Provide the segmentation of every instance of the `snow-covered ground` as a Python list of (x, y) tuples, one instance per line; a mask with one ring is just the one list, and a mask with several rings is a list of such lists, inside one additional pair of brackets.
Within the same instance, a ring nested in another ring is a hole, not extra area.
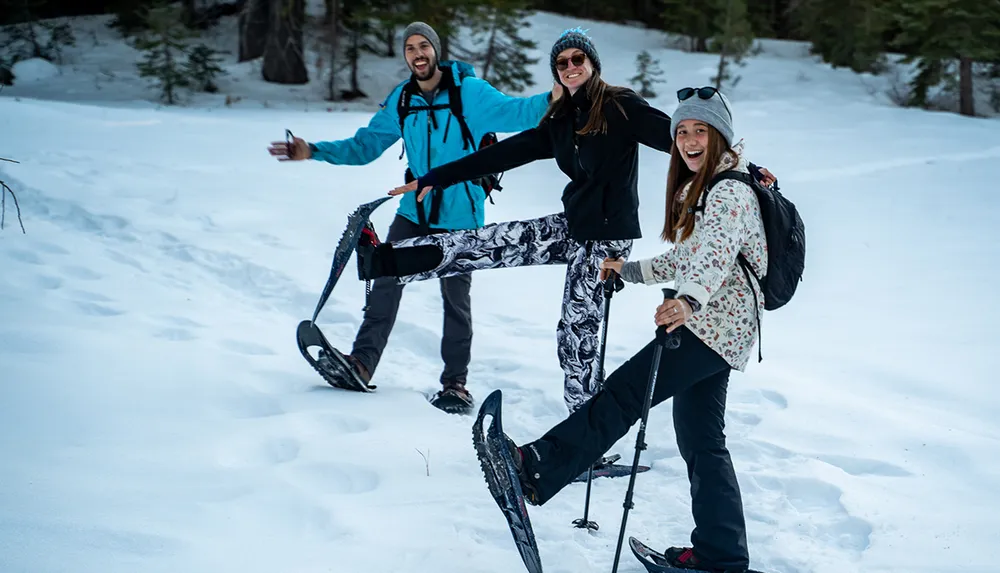
[[(0, 570), (4, 572), (504, 572), (524, 570), (504, 521), (487, 492), (470, 443), (471, 418), (445, 415), (425, 402), (439, 375), (440, 296), (436, 283), (410, 285), (371, 395), (332, 390), (302, 361), (294, 342), (295, 325), (311, 315), (348, 212), (399, 184), (404, 167), (397, 144), (369, 167), (339, 167), (318, 163), (278, 164), (265, 150), (287, 127), (308, 140), (345, 138), (370, 119), (370, 110), (330, 114), (317, 96), (306, 106), (295, 90), (261, 85), (247, 63), (242, 78), (187, 108), (157, 108), (128, 73), (127, 49), (108, 38), (76, 52), (77, 64), (0, 93), (0, 154), (21, 164), (0, 163), (0, 177), (17, 192), (27, 234), (21, 234), (9, 196), (0, 252)], [(895, 107), (866, 87), (883, 81), (818, 64), (790, 43), (750, 60), (732, 97), (738, 131), (751, 158), (774, 172), (807, 221), (808, 257), (805, 281), (789, 307), (764, 316), (763, 362), (731, 377), (727, 431), (746, 506), (753, 566), (778, 573), (908, 572), (995, 572), (1000, 561), (1000, 394), (995, 387), (1000, 205), (994, 182), (1000, 161), (1000, 122)], [(532, 440), (565, 415), (554, 337), (564, 269), (532, 268), (481, 273), (473, 278), (474, 345), (469, 387), (478, 399), (503, 388), (506, 430), (518, 441)], [(547, 573), (610, 570), (627, 480), (595, 480), (591, 514), (602, 526), (594, 535), (570, 526), (582, 513), (584, 485), (571, 485), (547, 505), (530, 511)], [(669, 407), (653, 410), (643, 461), (653, 468), (640, 476), (627, 532), (657, 547), (686, 543), (690, 528), (687, 479), (672, 436)], [(638, 50), (653, 50), (669, 80), (651, 102), (671, 113), (676, 88), (708, 84), (716, 58), (666, 50), (660, 33), (586, 22), (596, 40), (608, 81), (626, 84)], [(489, 221), (533, 217), (557, 211), (564, 178), (548, 160), (507, 173)], [(607, 366), (613, 369), (649, 340), (660, 289), (630, 286), (612, 301)], [(635, 244), (635, 258), (659, 253), (667, 156), (645, 148), (640, 156), (643, 238)], [(360, 322), (364, 288), (349, 271), (318, 320), (333, 342), (347, 349)], [(529, 30), (544, 52), (534, 71), (541, 91), (551, 82), (545, 49), (574, 20), (540, 13)], [(399, 79), (400, 61), (381, 61), (370, 68), (386, 75), (367, 86), (376, 101)], [(227, 92), (284, 105), (221, 105)], [(395, 210), (392, 201), (372, 217), (383, 233)], [(634, 430), (613, 450), (631, 458)], [(114, 80), (95, 80), (100, 65), (117, 66)], [(626, 551), (620, 572), (642, 570)]]

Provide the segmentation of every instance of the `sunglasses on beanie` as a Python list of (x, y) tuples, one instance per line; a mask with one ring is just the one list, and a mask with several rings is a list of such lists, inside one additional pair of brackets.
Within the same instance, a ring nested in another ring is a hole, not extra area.
[(570, 61), (576, 67), (582, 66), (586, 60), (586, 56), (584, 53), (578, 52), (570, 58), (560, 58), (556, 60), (556, 68), (560, 71), (564, 71), (567, 69)]
[[(682, 102), (692, 97), (697, 94), (700, 99), (709, 100), (720, 92), (714, 87), (708, 86), (698, 88), (688, 87), (678, 90), (677, 93), (678, 101)], [(720, 95), (720, 99), (730, 117), (730, 122), (732, 119), (732, 113), (725, 101)]]

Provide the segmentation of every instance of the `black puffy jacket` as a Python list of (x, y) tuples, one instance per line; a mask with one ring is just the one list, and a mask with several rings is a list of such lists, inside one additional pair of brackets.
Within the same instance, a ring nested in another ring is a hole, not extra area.
[(571, 180), (564, 189), (562, 200), (571, 236), (578, 241), (636, 239), (641, 237), (638, 213), (639, 201), (637, 189), (638, 165), (638, 143), (669, 153), (672, 143), (669, 116), (650, 105), (632, 90), (624, 90), (614, 98), (606, 97), (603, 111), (608, 124), (605, 134), (576, 135), (588, 120), (591, 104), (583, 88), (571, 97), (572, 111), (542, 122), (539, 126), (520, 133), (458, 160), (435, 168), (418, 181), (419, 189), (429, 185), (444, 187), (521, 166), (535, 160), (555, 158), (558, 166)]

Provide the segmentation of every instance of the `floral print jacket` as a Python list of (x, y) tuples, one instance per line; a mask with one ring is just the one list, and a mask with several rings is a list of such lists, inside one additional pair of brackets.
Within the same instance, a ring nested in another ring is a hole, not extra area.
[[(678, 296), (687, 295), (697, 300), (702, 306), (684, 325), (721, 356), (735, 369), (743, 371), (749, 362), (758, 329), (758, 314), (763, 312), (764, 299), (754, 278), (747, 279), (736, 258), (741, 251), (759, 277), (763, 276), (767, 268), (766, 238), (757, 198), (753, 190), (744, 183), (727, 178), (710, 190), (703, 211), (696, 212), (694, 231), (690, 237), (662, 255), (639, 261), (645, 285), (674, 281)], [(716, 170), (716, 174), (731, 168), (749, 174), (748, 161), (741, 156), (743, 147), (740, 141), (734, 150), (736, 154), (726, 153)], [(681, 202), (689, 191), (690, 183), (676, 195)], [(752, 290), (756, 292), (758, 308), (754, 310), (754, 298)]]

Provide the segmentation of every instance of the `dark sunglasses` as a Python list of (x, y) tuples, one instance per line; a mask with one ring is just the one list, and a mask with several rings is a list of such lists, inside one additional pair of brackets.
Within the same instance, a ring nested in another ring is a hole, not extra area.
[(678, 101), (682, 102), (692, 97), (697, 94), (700, 99), (709, 100), (717, 94), (720, 95), (720, 99), (729, 115), (730, 121), (732, 121), (732, 113), (725, 101), (714, 86), (705, 86), (698, 88), (688, 87), (678, 90), (677, 93)]
[(583, 65), (586, 60), (586, 55), (582, 53), (576, 53), (570, 59), (562, 58), (556, 60), (556, 66), (557, 70), (562, 71), (567, 70), (569, 62), (572, 62), (574, 66), (579, 67)]

